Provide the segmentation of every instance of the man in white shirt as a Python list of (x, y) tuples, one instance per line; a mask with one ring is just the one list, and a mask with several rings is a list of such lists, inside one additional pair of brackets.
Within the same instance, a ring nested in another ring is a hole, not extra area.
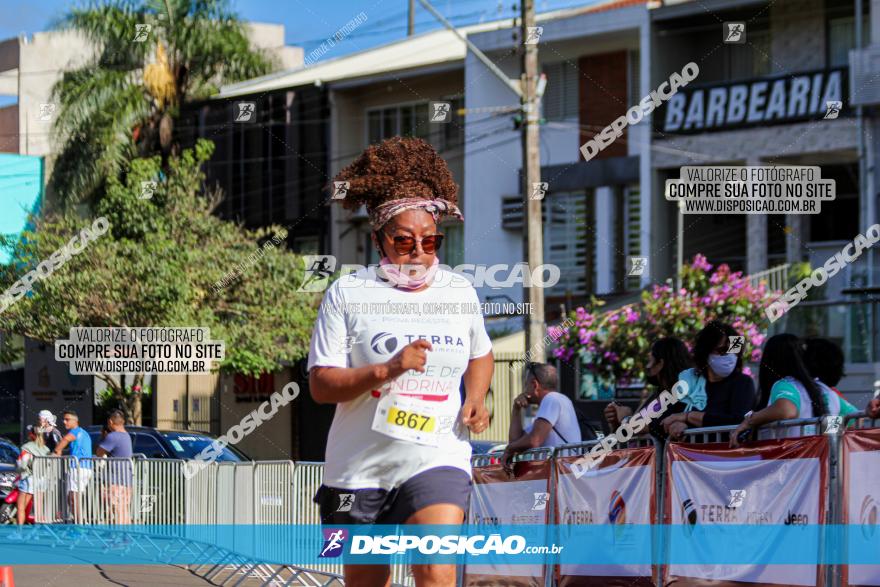
[[(557, 391), (557, 373), (554, 366), (547, 364), (529, 362), (526, 366), (524, 392), (515, 398), (512, 409), (509, 436), (509, 442), (502, 460), (507, 464), (515, 454), (534, 448), (543, 447), (553, 447), (582, 442), (581, 434), (576, 412), (570, 399)], [(522, 409), (531, 404), (539, 405), (535, 420), (531, 425), (524, 429), (522, 423)]]

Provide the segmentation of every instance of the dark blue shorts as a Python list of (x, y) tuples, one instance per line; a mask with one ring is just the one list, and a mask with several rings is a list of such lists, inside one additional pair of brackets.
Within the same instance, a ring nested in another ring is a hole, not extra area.
[(451, 504), (459, 507), (466, 512), (472, 484), (468, 473), (453, 467), (437, 467), (418, 474), (391, 490), (369, 488), (363, 489), (347, 489), (321, 486), (313, 500), (319, 505), (322, 523), (338, 525), (371, 524), (403, 524), (414, 513), (426, 507), (437, 504)]

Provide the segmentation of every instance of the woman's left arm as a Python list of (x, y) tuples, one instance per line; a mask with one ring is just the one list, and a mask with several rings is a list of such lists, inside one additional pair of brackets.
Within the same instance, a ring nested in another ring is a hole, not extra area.
[(729, 443), (731, 447), (738, 447), (740, 443), (738, 437), (740, 433), (746, 430), (754, 429), (769, 423), (781, 420), (798, 418), (799, 408), (789, 399), (779, 398), (774, 401), (771, 405), (746, 417), (743, 421), (731, 435)]
[(476, 434), (483, 432), (489, 426), (489, 412), (485, 405), (485, 400), (491, 381), (494, 368), (494, 357), (491, 351), (485, 355), (471, 360), (463, 376), (466, 394), (465, 400), (461, 411), (463, 423)]

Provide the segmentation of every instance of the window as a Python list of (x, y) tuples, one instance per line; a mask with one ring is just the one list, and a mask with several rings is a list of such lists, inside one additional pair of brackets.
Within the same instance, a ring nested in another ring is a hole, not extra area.
[[(183, 432), (169, 432), (161, 434), (170, 443), (174, 452), (174, 458), (183, 459), (193, 459), (214, 442), (214, 438), (198, 434)], [(241, 461), (247, 458), (240, 450), (231, 446), (226, 446), (222, 450), (216, 460), (221, 461)]]
[(770, 42), (771, 38), (769, 29), (751, 25), (747, 26), (747, 46), (749, 50), (741, 50), (741, 45), (725, 45), (727, 60), (727, 67), (730, 79), (746, 79), (771, 74), (770, 56), (771, 52)]
[(166, 454), (163, 448), (155, 439), (150, 436), (142, 434), (133, 434), (134, 438), (133, 447), (133, 453), (137, 454), (139, 453), (144, 455), (148, 458), (165, 458)]
[(641, 245), (641, 197), (639, 185), (625, 187), (624, 192), (624, 243), (626, 255), (624, 259), (624, 272), (626, 276), (626, 290), (640, 290), (640, 276), (628, 276), (631, 269), (630, 257), (640, 257)]
[(637, 50), (628, 51), (628, 85), (629, 95), (628, 104), (639, 104), (641, 97), (641, 91), (640, 52)]
[(541, 101), (543, 109), (543, 116), (548, 120), (557, 120), (576, 119), (578, 115), (578, 95), (579, 71), (575, 64), (569, 61), (544, 64), (543, 71), (547, 77), (547, 86), (543, 97)]
[(464, 263), (464, 242), (463, 225), (459, 222), (441, 225), (440, 230), (445, 236), (440, 254), (441, 262), (453, 268)]
[(549, 194), (545, 199), (544, 239), (544, 263), (557, 265), (561, 275), (558, 283), (546, 291), (547, 296), (582, 296), (587, 294), (585, 267), (586, 263), (586, 225), (584, 221), (586, 212), (586, 200), (583, 193), (575, 192)]
[(423, 138), (429, 142), (439, 151), (443, 151), (458, 147), (463, 143), (464, 133), (464, 118), (456, 112), (463, 107), (463, 97), (438, 99), (451, 103), (451, 120), (447, 123), (429, 123), (429, 101), (372, 109), (367, 111), (367, 142), (372, 145), (397, 135)]
[[(836, 67), (847, 66), (849, 62), (849, 50), (856, 48), (855, 35), (855, 20), (853, 16), (831, 18), (828, 22), (828, 38), (827, 49), (828, 53), (827, 60), (829, 67)], [(870, 26), (869, 19), (865, 18), (862, 25), (863, 39), (862, 46), (870, 44), (869, 37)]]

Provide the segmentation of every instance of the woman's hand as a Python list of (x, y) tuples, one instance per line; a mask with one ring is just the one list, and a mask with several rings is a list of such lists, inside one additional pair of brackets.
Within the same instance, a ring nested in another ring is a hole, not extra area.
[(461, 422), (465, 425), (475, 434), (480, 434), (488, 428), (489, 424), (489, 412), (484, 402), (480, 401), (479, 402), (468, 399), (466, 399), (461, 409)]
[(676, 421), (671, 424), (667, 426), (666, 424), (666, 420), (664, 420), (664, 428), (671, 439), (678, 439), (683, 437), (684, 433), (688, 428), (687, 424), (683, 421)]
[(738, 438), (742, 432), (751, 430), (752, 426), (749, 417), (742, 422), (730, 436), (729, 446), (732, 448), (736, 448), (740, 446)]
[(621, 423), (624, 418), (632, 415), (632, 409), (628, 407), (619, 405), (614, 402), (610, 402), (604, 409), (603, 414), (611, 429), (616, 429)]
[(672, 435), (671, 430), (673, 426), (677, 429), (687, 429), (687, 419), (686, 421), (687, 414), (683, 412), (684, 413), (672, 414), (663, 419), (662, 422), (664, 429), (668, 434)]
[(398, 377), (407, 371), (412, 370), (422, 373), (425, 371), (425, 365), (427, 361), (427, 351), (433, 350), (431, 344), (426, 340), (420, 339), (414, 341), (402, 349), (386, 363), (389, 373), (389, 377), (393, 379)]

